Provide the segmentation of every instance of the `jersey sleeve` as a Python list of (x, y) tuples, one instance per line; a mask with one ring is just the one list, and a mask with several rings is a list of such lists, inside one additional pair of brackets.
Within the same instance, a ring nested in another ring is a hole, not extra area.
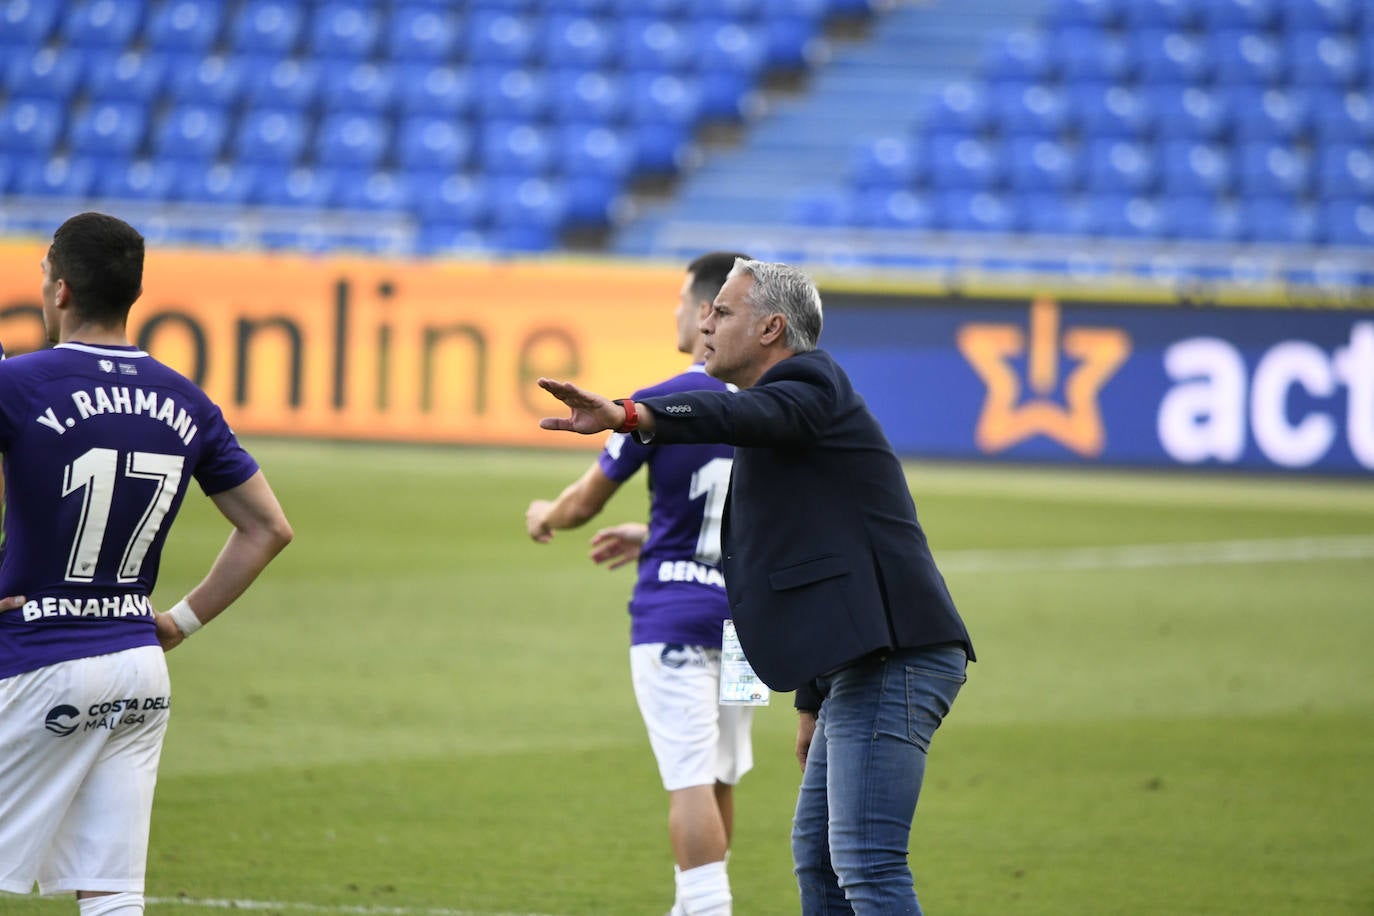
[(207, 419), (202, 457), (194, 473), (195, 478), (206, 496), (213, 496), (242, 484), (256, 473), (259, 467), (254, 458), (242, 447), (217, 406), (211, 403)]

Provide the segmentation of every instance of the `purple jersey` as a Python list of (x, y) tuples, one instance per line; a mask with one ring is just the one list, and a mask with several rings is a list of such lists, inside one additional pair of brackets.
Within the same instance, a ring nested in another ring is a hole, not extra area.
[(233, 488), (256, 473), (257, 463), (240, 447), (218, 409), (195, 384), (136, 348), (66, 343), (55, 348), (4, 360), (0, 367), (0, 451), (4, 451), (5, 539), (0, 568), (0, 595), (25, 595), (24, 607), (0, 615), (0, 679), (63, 661), (157, 644), (150, 600), (166, 535), (193, 476), (208, 496)]
[[(729, 481), (733, 448), (721, 445), (642, 445), (629, 435), (613, 434), (599, 458), (600, 469), (612, 480), (624, 482), (646, 463), (649, 469), (650, 507), (649, 533), (639, 560), (637, 581), (630, 604), (632, 644), (663, 642), (719, 648), (722, 641), (722, 623), (730, 614), (720, 567), (720, 520)], [(690, 390), (727, 390), (727, 385), (707, 375), (700, 364), (660, 384), (633, 393), (633, 399)]]

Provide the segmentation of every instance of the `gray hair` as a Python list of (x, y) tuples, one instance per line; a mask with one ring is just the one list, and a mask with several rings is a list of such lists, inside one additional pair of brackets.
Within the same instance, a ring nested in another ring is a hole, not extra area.
[(755, 281), (747, 297), (755, 315), (782, 314), (786, 320), (785, 343), (790, 350), (799, 353), (816, 349), (823, 322), (821, 297), (814, 281), (803, 272), (786, 264), (753, 260), (737, 257), (729, 277), (749, 274)]

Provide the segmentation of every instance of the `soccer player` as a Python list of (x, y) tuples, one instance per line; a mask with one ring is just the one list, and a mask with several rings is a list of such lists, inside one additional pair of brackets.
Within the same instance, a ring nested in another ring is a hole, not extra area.
[[(0, 437), (7, 497), (0, 579), (0, 646), (0, 891), (76, 895), (82, 916), (137, 916), (142, 913), (149, 826), (158, 762), (171, 705), (165, 655), (239, 597), (292, 537), (292, 531), (258, 464), (239, 444), (217, 408), (195, 384), (128, 343), (127, 314), (142, 290), (144, 239), (127, 223), (105, 214), (83, 213), (61, 224), (42, 263), (42, 316), (52, 348), (0, 362)], [(150, 602), (166, 537), (193, 477), (233, 527), (226, 544), (202, 581), (167, 613), (156, 612)]]
[[(671, 916), (729, 916), (732, 903), (725, 862), (733, 829), (733, 787), (752, 766), (751, 707), (718, 705), (723, 621), (730, 615), (720, 566), (719, 525), (730, 473), (732, 448), (715, 445), (660, 446), (640, 444), (628, 435), (612, 434), (597, 461), (554, 500), (533, 500), (526, 513), (527, 531), (536, 542), (549, 542), (554, 530), (579, 527), (598, 514), (618, 488), (642, 466), (648, 465), (651, 501), (648, 527), (634, 522), (601, 530), (593, 539), (593, 559), (615, 567), (638, 558), (638, 577), (630, 603), (632, 684), (669, 801), (669, 835), (674, 855), (677, 893)], [(691, 261), (682, 283), (676, 313), (678, 350), (693, 358), (687, 371), (637, 393), (636, 397), (698, 389), (726, 391), (728, 386), (704, 374), (703, 340), (698, 328), (739, 254), (714, 252)]]

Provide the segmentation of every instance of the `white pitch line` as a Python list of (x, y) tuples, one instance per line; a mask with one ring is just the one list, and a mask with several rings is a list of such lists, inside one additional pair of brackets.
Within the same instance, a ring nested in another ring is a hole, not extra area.
[(232, 899), (199, 899), (187, 897), (149, 897), (146, 901), (149, 905), (170, 906), (188, 906), (204, 908), (253, 911), (318, 913), (345, 916), (554, 916), (554, 914), (495, 912), (437, 907), (407, 907), (354, 905), (342, 904), (334, 905), (307, 903)]
[(977, 550), (956, 550), (937, 552), (936, 561), (944, 572), (995, 572), (1129, 569), (1174, 566), (1279, 563), (1374, 558), (1374, 535), (1356, 535), (1281, 539), (1216, 541), (1208, 542), (1035, 549)]

